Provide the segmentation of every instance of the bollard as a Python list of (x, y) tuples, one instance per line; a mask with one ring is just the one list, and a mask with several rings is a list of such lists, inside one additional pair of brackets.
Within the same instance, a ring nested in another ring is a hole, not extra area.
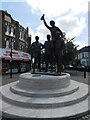
[(86, 78), (86, 67), (84, 67), (84, 78)]

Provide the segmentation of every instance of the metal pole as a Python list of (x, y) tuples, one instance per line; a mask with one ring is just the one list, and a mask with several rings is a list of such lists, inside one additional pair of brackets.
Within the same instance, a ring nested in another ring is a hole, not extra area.
[(84, 78), (86, 78), (86, 67), (84, 67)]
[(12, 78), (12, 38), (11, 40), (11, 47), (10, 58), (11, 56), (10, 63), (11, 66), (10, 71), (10, 78)]

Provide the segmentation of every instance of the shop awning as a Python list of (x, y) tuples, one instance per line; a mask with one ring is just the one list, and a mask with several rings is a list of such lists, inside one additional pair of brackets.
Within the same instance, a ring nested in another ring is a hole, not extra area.
[[(31, 55), (28, 53), (20, 51), (14, 50), (12, 50), (12, 60), (17, 61), (24, 61), (29, 62), (27, 61), (31, 60)], [(6, 60), (11, 60), (10, 54), (11, 52), (11, 50), (9, 49), (0, 48), (0, 58), (3, 59), (4, 58)]]

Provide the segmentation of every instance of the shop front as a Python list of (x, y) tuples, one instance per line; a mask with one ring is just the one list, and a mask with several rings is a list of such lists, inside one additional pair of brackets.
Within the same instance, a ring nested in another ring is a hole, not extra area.
[(2, 74), (9, 74), (12, 66), (12, 73), (17, 73), (28, 72), (30, 70), (31, 56), (30, 54), (24, 52), (13, 50), (12, 51), (12, 58), (11, 60), (10, 53), (11, 55), (11, 50), (9, 49), (4, 49), (0, 48), (0, 57), (2, 60)]

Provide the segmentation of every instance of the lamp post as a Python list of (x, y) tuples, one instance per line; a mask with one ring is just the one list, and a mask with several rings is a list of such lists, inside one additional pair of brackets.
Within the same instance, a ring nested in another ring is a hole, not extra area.
[(11, 65), (10, 70), (10, 78), (12, 78), (12, 38), (11, 41), (11, 45), (10, 48), (11, 46), (10, 58), (11, 56), (10, 61), (10, 67)]

